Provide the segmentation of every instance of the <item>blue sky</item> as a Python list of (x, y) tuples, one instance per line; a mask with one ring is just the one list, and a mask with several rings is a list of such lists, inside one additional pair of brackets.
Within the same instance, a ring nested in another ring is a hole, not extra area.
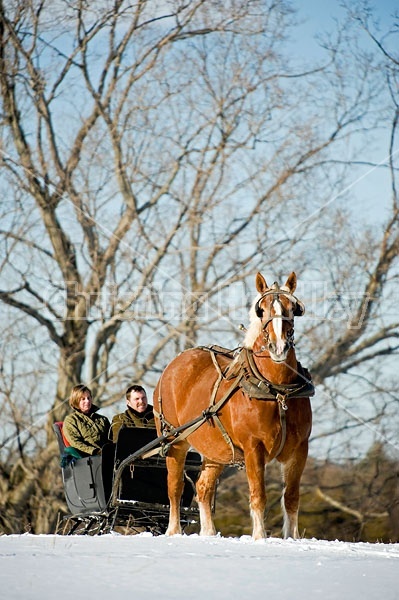
[[(391, 207), (391, 184), (388, 169), (365, 167), (353, 170), (353, 176), (349, 191), (349, 196), (355, 211), (365, 220), (371, 222), (384, 222)], [(300, 18), (304, 21), (300, 28), (301, 35), (295, 50), (304, 57), (309, 56), (314, 57), (320, 53), (316, 37), (335, 30), (338, 21), (344, 20), (345, 12), (341, 5), (341, 0), (293, 0), (292, 5), (298, 9)], [(399, 5), (398, 0), (380, 0), (369, 3), (379, 24), (380, 33), (385, 34), (394, 26), (395, 16), (399, 15)], [(369, 151), (367, 156), (357, 158), (364, 158), (378, 164), (386, 161), (387, 157), (390, 132), (388, 128), (377, 138), (367, 140)], [(391, 43), (391, 49), (396, 50), (397, 35), (389, 37), (386, 43)], [(349, 2), (350, 5), (355, 6), (356, 2)], [(396, 20), (398, 30), (399, 16)]]
[[(327, 29), (334, 25), (334, 18), (340, 18), (344, 13), (341, 0), (292, 0), (293, 6), (297, 7), (304, 18), (307, 22), (306, 26), (310, 35), (321, 29)], [(393, 15), (399, 12), (399, 5), (397, 0), (381, 0), (368, 3), (372, 8), (374, 13), (381, 22), (381, 25), (391, 24), (393, 20)], [(355, 2), (350, 2), (349, 5), (355, 5)]]

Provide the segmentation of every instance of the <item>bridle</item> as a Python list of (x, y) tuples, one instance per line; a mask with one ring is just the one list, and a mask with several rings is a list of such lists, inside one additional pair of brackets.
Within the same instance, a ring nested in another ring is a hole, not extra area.
[(284, 295), (293, 305), (292, 317), (288, 317), (281, 314), (271, 315), (262, 324), (262, 331), (264, 339), (264, 345), (261, 346), (261, 352), (267, 349), (267, 345), (270, 340), (270, 336), (267, 330), (268, 325), (275, 319), (280, 319), (284, 321), (288, 321), (291, 325), (291, 330), (290, 328), (286, 335), (286, 343), (290, 348), (294, 346), (294, 316), (301, 316), (305, 313), (305, 308), (302, 302), (297, 299), (292, 293), (285, 289), (279, 287), (278, 283), (276, 282), (272, 285), (273, 286), (260, 296), (255, 305), (255, 313), (261, 320), (264, 312), (260, 305), (260, 304), (267, 296), (273, 296), (273, 303), (275, 300), (279, 301), (279, 296)]

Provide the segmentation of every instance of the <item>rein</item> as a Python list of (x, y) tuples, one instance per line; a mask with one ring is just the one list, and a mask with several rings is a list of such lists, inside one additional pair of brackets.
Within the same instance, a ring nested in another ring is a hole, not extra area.
[[(213, 387), (208, 408), (194, 421), (180, 427), (178, 435), (167, 444), (163, 450), (165, 454), (171, 445), (187, 437), (207, 420), (212, 419), (219, 428), (226, 442), (230, 446), (232, 453), (232, 464), (236, 464), (235, 455), (237, 450), (219, 418), (217, 413), (235, 391), (240, 388), (250, 399), (277, 401), (279, 409), (279, 415), (282, 433), (281, 441), (276, 456), (280, 454), (285, 443), (286, 433), (286, 426), (285, 413), (288, 408), (286, 400), (292, 398), (306, 398), (314, 395), (314, 387), (309, 374), (298, 362), (298, 373), (300, 381), (290, 384), (279, 385), (273, 384), (259, 372), (253, 359), (253, 352), (246, 348), (240, 348), (234, 352), (218, 346), (200, 346), (202, 350), (209, 352), (218, 375), (217, 379)], [(228, 375), (231, 365), (223, 372), (217, 360), (218, 354), (237, 362), (238, 371), (232, 377)], [(176, 435), (176, 429), (166, 421), (162, 409), (162, 397), (159, 398), (160, 412), (156, 415), (160, 418), (164, 435), (172, 437)], [(232, 378), (232, 384), (216, 404), (215, 401), (221, 382)]]
[[(299, 382), (281, 385), (273, 384), (259, 372), (253, 359), (253, 352), (245, 347), (233, 351), (217, 346), (200, 346), (199, 348), (210, 353), (214, 365), (218, 375), (212, 390), (209, 406), (197, 418), (176, 428), (166, 420), (162, 408), (162, 395), (159, 396), (159, 412), (154, 410), (154, 414), (160, 419), (162, 435), (140, 451), (140, 458), (146, 458), (156, 455), (166, 456), (170, 446), (185, 439), (207, 421), (213, 420), (219, 428), (226, 443), (230, 446), (232, 453), (232, 459), (231, 464), (238, 464), (235, 455), (237, 450), (219, 418), (218, 413), (222, 407), (236, 390), (240, 389), (251, 399), (277, 401), (282, 434), (276, 457), (281, 453), (286, 440), (286, 421), (285, 414), (288, 408), (286, 400), (292, 398), (306, 398), (314, 395), (314, 387), (311, 381), (310, 374), (298, 363)], [(216, 403), (216, 397), (222, 380), (233, 381), (221, 398)], [(217, 360), (218, 354), (228, 358), (231, 362), (227, 369), (223, 372)], [(123, 468), (134, 457), (128, 457), (121, 464), (118, 471), (122, 472)], [(230, 370), (234, 362), (237, 369)]]
[[(162, 435), (158, 437), (123, 460), (119, 465), (114, 475), (113, 493), (109, 501), (111, 505), (115, 504), (119, 487), (121, 482), (122, 473), (126, 466), (138, 459), (146, 459), (156, 455), (164, 457), (166, 456), (170, 447), (174, 444), (185, 439), (192, 433), (198, 429), (202, 424), (211, 419), (216, 418), (218, 423), (223, 427), (218, 418), (217, 413), (237, 387), (236, 379), (233, 384), (216, 404), (212, 404), (197, 417), (189, 422), (177, 427), (173, 426), (166, 421), (161, 409), (161, 414), (154, 410), (154, 414), (161, 420), (162, 426)], [(161, 406), (161, 395), (159, 401)], [(226, 431), (224, 436), (228, 435)]]

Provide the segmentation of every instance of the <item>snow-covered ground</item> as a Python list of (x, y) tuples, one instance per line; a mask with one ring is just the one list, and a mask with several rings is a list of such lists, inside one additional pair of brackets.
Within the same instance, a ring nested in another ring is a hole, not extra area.
[(382, 544), (330, 542), (311, 539), (287, 540), (272, 538), (255, 542), (250, 537), (232, 538), (202, 538), (196, 535), (168, 537), (145, 534), (126, 536), (115, 534), (93, 537), (83, 536), (25, 535), (0, 536), (0, 596), (6, 600), (145, 600), (203, 600), (207, 599), (224, 600), (312, 600), (318, 598), (325, 600), (399, 600), (399, 544)]

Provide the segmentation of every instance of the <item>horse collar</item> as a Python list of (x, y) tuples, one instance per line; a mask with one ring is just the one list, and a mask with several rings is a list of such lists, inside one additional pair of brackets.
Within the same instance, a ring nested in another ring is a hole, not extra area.
[(281, 408), (286, 410), (287, 406), (284, 401), (288, 398), (301, 398), (313, 396), (315, 391), (309, 372), (298, 362), (297, 364), (298, 378), (296, 382), (291, 384), (282, 384), (284, 385), (273, 384), (260, 373), (253, 359), (253, 353), (250, 349), (245, 349), (243, 364), (244, 376), (240, 379), (239, 385), (250, 398), (261, 400), (276, 400)]

